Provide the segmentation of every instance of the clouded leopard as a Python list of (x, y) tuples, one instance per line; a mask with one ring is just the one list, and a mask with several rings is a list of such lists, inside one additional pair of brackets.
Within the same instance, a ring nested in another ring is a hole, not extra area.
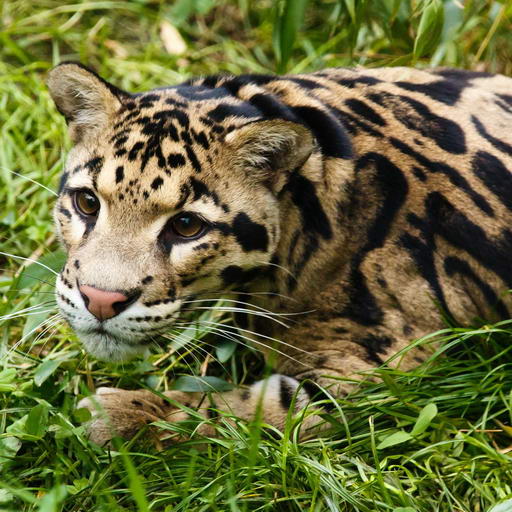
[[(276, 374), (245, 389), (210, 394), (171, 392), (158, 396), (146, 390), (132, 391), (102, 388), (81, 403), (95, 413), (88, 429), (93, 440), (104, 444), (114, 432), (129, 438), (145, 424), (162, 418), (174, 422), (187, 416), (178, 404), (197, 409), (207, 417), (220, 408), (250, 420), (260, 403), (264, 421), (281, 428), (290, 407), (298, 410), (317, 398), (322, 388), (334, 396), (348, 392), (349, 380), (407, 348), (411, 341), (443, 326), (442, 313), (463, 324), (476, 317), (489, 319), (509, 317), (510, 298), (502, 293), (512, 286), (512, 81), (502, 76), (453, 69), (419, 70), (405, 68), (363, 69), (329, 69), (309, 74), (281, 76), (252, 75), (207, 77), (134, 95), (121, 90), (78, 63), (64, 63), (51, 70), (48, 82), (52, 98), (68, 123), (73, 146), (61, 182), (55, 213), (56, 227), (69, 256), (56, 284), (59, 307), (89, 352), (102, 359), (123, 360), (143, 352), (152, 338), (178, 322), (184, 305), (229, 291), (255, 311), (239, 329), (273, 360)], [(392, 360), (405, 369), (424, 361), (430, 351), (421, 345)], [(300, 312), (285, 329), (277, 317)], [(103, 405), (113, 429), (96, 412), (95, 403)], [(311, 415), (304, 428), (318, 421)]]

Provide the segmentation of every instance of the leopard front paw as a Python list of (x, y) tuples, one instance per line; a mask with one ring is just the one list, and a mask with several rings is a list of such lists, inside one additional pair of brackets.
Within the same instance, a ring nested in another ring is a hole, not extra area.
[[(114, 388), (101, 387), (96, 390), (96, 394), (81, 400), (78, 404), (78, 408), (87, 408), (91, 413), (92, 417), (86, 424), (87, 437), (93, 442), (103, 446), (108, 444), (114, 436), (118, 436), (127, 439), (131, 439), (143, 428), (155, 421), (179, 422), (188, 419), (186, 408), (193, 407), (198, 400), (196, 393), (185, 393), (177, 391), (164, 392), (165, 399), (147, 390), (139, 390), (131, 391)], [(180, 436), (173, 436), (168, 433), (158, 433), (156, 428), (149, 426), (149, 432), (155, 444), (159, 447), (161, 439), (177, 441)]]

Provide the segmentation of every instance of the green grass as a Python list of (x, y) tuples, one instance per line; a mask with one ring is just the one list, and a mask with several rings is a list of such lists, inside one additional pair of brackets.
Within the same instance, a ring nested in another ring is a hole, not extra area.
[[(443, 351), (409, 374), (383, 368), (375, 372), (381, 379), (361, 386), (326, 418), (332, 428), (329, 435), (300, 443), (296, 440), (301, 418), (291, 418), (284, 434), (262, 432), (260, 426), (222, 420), (216, 439), (196, 439), (159, 451), (144, 442), (120, 443), (109, 453), (88, 443), (75, 408), (77, 400), (99, 385), (166, 390), (177, 376), (205, 372), (236, 384), (248, 383), (263, 373), (262, 359), (248, 349), (233, 350), (233, 344), (198, 326), (173, 343), (173, 353), (155, 352), (147, 360), (114, 367), (85, 356), (72, 332), (53, 316), (52, 273), (13, 256), (35, 259), (54, 269), (61, 260), (52, 229), (51, 209), (67, 143), (64, 122), (54, 109), (44, 84), (45, 72), (58, 61), (73, 59), (87, 63), (118, 85), (133, 91), (174, 83), (197, 74), (318, 70), (325, 66), (448, 65), (512, 74), (511, 2), (475, 0), (463, 2), (376, 0), (249, 2), (201, 0), (168, 3), (155, 1), (92, 1), (65, 5), (55, 0), (3, 0), (0, 9), (0, 251), (14, 256), (0, 255), (0, 354), (0, 510), (5, 511), (275, 511), (414, 511), (501, 512), (512, 509), (512, 504), (496, 505), (512, 498), (512, 389), (509, 376), (512, 368), (512, 324), (444, 331)], [(163, 20), (173, 21), (189, 47), (179, 56), (165, 53), (159, 31)], [(220, 320), (218, 312), (204, 312), (206, 319)], [(178, 428), (194, 431), (194, 421)]]

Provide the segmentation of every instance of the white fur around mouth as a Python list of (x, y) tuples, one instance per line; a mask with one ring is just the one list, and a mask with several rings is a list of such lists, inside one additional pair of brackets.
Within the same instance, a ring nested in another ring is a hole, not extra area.
[(83, 331), (83, 332), (76, 330), (77, 334), (84, 346), (87, 352), (98, 359), (111, 362), (123, 362), (128, 361), (139, 355), (143, 354), (148, 351), (148, 346), (143, 343), (126, 341), (105, 331)]

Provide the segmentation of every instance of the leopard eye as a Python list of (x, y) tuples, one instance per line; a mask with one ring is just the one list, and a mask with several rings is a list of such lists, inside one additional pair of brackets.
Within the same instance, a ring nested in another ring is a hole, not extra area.
[(198, 216), (192, 213), (183, 213), (178, 215), (171, 220), (171, 227), (175, 234), (184, 238), (191, 238), (198, 237), (204, 230), (206, 226), (205, 222)]
[(85, 216), (90, 217), (96, 217), (100, 208), (100, 203), (97, 197), (93, 193), (86, 190), (79, 190), (74, 193), (73, 198), (73, 202), (76, 209), (79, 213)]

